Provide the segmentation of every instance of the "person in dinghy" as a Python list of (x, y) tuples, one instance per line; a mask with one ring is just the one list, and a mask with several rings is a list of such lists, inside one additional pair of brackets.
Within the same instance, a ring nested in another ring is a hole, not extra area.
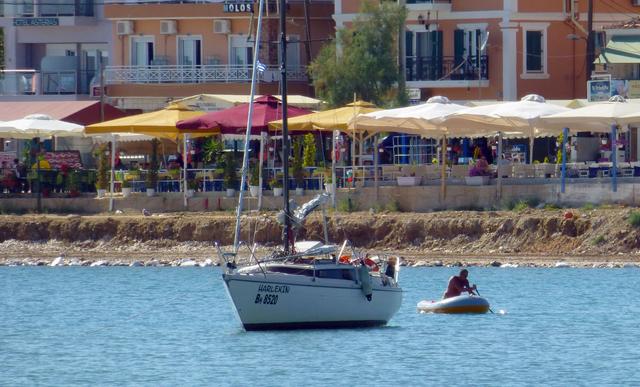
[(472, 295), (475, 295), (476, 286), (475, 284), (471, 287), (468, 280), (468, 269), (461, 269), (458, 276), (452, 276), (449, 280), (448, 284), (447, 289), (443, 296), (443, 299), (459, 296), (465, 291)]

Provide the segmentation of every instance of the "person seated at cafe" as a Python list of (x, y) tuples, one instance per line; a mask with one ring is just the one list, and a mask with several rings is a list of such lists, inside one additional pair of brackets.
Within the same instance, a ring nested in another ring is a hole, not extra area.
[(490, 171), (489, 165), (485, 157), (481, 156), (476, 162), (475, 166), (471, 168), (469, 172), (469, 176), (487, 176), (491, 175), (491, 169)]

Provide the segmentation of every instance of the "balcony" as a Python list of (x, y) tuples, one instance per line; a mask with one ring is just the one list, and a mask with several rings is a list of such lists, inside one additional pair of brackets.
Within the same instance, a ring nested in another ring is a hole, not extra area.
[[(197, 66), (165, 65), (151, 65), (147, 66), (108, 66), (105, 70), (105, 81), (106, 85), (127, 84), (163, 84), (186, 83), (209, 83), (250, 82), (252, 75), (252, 67), (243, 65), (201, 65)], [(287, 68), (287, 79), (291, 81), (307, 81), (306, 67), (301, 66)], [(258, 76), (262, 82), (278, 82), (280, 78), (280, 72), (278, 66), (268, 66), (266, 70)]]
[(91, 70), (50, 72), (42, 72), (34, 70), (4, 70), (0, 72), (0, 96), (37, 95), (60, 95), (89, 94), (91, 80), (95, 75), (95, 71)]
[(0, 13), (4, 17), (21, 18), (44, 17), (95, 17), (94, 10), (95, 7), (94, 0), (17, 0), (0, 6)]
[(406, 57), (406, 82), (434, 81), (433, 82), (484, 80), (488, 81), (488, 56), (484, 55), (480, 56), (479, 67), (477, 57), (474, 56), (462, 59), (454, 57)]
[(406, 4), (407, 8), (411, 11), (433, 11), (450, 12), (452, 8), (451, 0), (406, 0)]

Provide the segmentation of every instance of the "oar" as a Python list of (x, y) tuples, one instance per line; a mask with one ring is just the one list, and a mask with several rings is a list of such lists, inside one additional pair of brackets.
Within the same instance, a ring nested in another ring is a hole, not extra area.
[[(475, 289), (474, 289), (477, 294), (477, 295), (481, 297), (481, 296), (477, 288), (477, 287), (476, 285)], [(493, 315), (494, 313), (494, 312), (490, 307), (489, 310)]]

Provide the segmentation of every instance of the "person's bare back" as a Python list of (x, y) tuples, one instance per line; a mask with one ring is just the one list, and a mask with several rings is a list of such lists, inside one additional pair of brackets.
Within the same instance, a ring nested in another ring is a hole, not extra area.
[(462, 269), (458, 276), (452, 276), (449, 280), (446, 292), (443, 296), (443, 299), (454, 297), (461, 295), (465, 291), (471, 294), (475, 294), (473, 291), (475, 287), (471, 287), (467, 278), (468, 276), (468, 272), (466, 269)]

